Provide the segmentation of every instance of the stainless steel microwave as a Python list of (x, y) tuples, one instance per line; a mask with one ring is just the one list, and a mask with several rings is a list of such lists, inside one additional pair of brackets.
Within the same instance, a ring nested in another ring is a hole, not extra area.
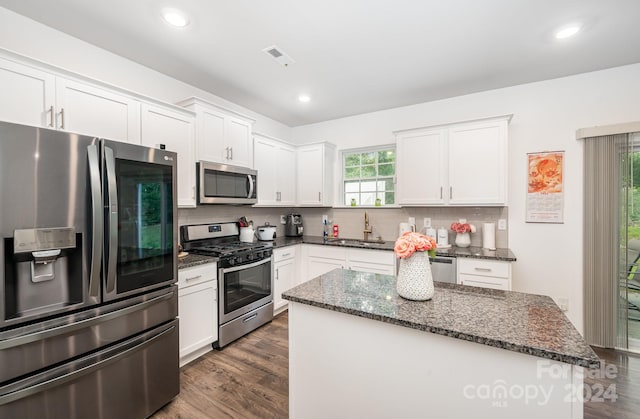
[(257, 202), (257, 171), (249, 168), (209, 162), (199, 161), (197, 167), (198, 204), (253, 204)]

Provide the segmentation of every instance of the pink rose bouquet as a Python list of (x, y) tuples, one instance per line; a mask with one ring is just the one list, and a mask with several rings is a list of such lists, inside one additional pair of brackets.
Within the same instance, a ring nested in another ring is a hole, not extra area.
[(395, 241), (394, 251), (398, 258), (407, 258), (413, 255), (417, 251), (427, 251), (431, 257), (435, 256), (436, 242), (434, 238), (415, 232), (406, 232)]
[(461, 223), (455, 222), (451, 224), (450, 229), (455, 232), (458, 233), (465, 233), (470, 232), (475, 233), (476, 229), (474, 225), (466, 223)]

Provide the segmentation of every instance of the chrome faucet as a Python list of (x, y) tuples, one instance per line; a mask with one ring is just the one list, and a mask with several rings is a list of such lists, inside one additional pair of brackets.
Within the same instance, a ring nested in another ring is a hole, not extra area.
[(365, 211), (364, 218), (364, 222), (365, 224), (363, 232), (364, 236), (364, 241), (368, 241), (369, 237), (368, 237), (371, 232), (372, 234), (372, 228), (370, 225), (369, 221), (369, 217), (367, 211)]

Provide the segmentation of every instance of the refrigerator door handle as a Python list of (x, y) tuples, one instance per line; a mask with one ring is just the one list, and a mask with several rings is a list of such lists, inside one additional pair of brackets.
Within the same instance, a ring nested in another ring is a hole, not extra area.
[(115, 167), (115, 160), (113, 150), (108, 147), (104, 147), (105, 162), (107, 179), (107, 189), (108, 233), (109, 237), (108, 244), (108, 254), (106, 274), (107, 284), (107, 292), (110, 293), (115, 290), (118, 237), (118, 204), (117, 189)]
[(97, 145), (93, 144), (87, 147), (89, 170), (91, 198), (92, 230), (91, 257), (89, 277), (89, 295), (92, 297), (99, 297), (100, 273), (100, 267), (102, 251), (104, 221), (99, 164), (98, 151)]

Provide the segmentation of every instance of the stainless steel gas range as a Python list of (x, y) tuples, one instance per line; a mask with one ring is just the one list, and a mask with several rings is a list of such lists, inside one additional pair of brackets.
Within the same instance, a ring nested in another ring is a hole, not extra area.
[(218, 340), (213, 346), (219, 349), (273, 319), (273, 286), (272, 263), (272, 244), (263, 242), (248, 243), (239, 241), (239, 225), (234, 222), (181, 226), (181, 236), (184, 250), (193, 253), (218, 257), (218, 300), (219, 304), (218, 327)]

